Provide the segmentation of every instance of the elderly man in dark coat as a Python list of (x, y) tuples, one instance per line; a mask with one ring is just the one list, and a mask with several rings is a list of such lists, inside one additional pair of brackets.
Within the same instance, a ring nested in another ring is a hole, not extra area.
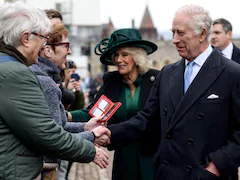
[[(108, 127), (111, 132), (111, 145), (116, 149), (128, 143), (130, 143), (145, 136), (145, 132), (151, 130), (160, 133), (156, 138), (161, 137), (160, 143), (154, 139), (149, 139), (149, 141), (155, 141), (158, 145), (158, 149), (155, 155), (155, 180), (229, 180), (232, 173), (235, 172), (240, 163), (240, 77), (240, 65), (222, 56), (220, 52), (215, 49), (208, 42), (211, 32), (212, 21), (208, 13), (204, 8), (194, 5), (188, 5), (181, 8), (176, 12), (172, 25), (173, 41), (179, 54), (183, 59), (176, 63), (164, 67), (159, 75), (152, 88), (144, 110), (139, 112), (136, 116), (125, 122), (117, 125), (112, 125)], [(152, 124), (156, 125), (151, 128)]]

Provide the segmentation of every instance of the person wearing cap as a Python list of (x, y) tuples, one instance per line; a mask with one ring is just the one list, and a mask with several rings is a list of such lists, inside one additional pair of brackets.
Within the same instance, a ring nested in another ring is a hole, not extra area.
[[(95, 53), (100, 56), (101, 63), (107, 65), (114, 65), (119, 69), (116, 71), (106, 73), (103, 78), (103, 84), (96, 96), (95, 103), (101, 95), (104, 94), (114, 102), (122, 102), (122, 106), (118, 110), (108, 122), (108, 125), (120, 123), (126, 121), (133, 116), (136, 115), (139, 110), (142, 110), (149, 95), (150, 90), (159, 72), (158, 70), (149, 69), (148, 55), (157, 50), (157, 46), (153, 43), (142, 39), (142, 38), (138, 30), (134, 29), (119, 29), (111, 34), (110, 38), (103, 39), (95, 48)], [(157, 135), (147, 131), (147, 135), (142, 140), (124, 147), (115, 150), (112, 177), (113, 180), (146, 180), (153, 179), (153, 173), (154, 169), (153, 160), (153, 154), (155, 150), (151, 143), (152, 143), (151, 139)], [(72, 111), (72, 121), (76, 121), (84, 118), (90, 118), (87, 112), (84, 115), (84, 110)], [(90, 106), (88, 110), (92, 107)]]

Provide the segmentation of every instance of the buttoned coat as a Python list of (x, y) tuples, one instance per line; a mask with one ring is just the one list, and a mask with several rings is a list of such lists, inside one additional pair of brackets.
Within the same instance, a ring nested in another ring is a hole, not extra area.
[[(161, 138), (155, 157), (155, 179), (168, 180), (229, 180), (231, 174), (235, 171), (239, 164), (240, 160), (240, 87), (240, 65), (222, 56), (215, 48), (202, 67), (187, 91), (184, 95), (184, 78), (185, 60), (164, 67), (161, 71), (151, 90), (149, 98), (143, 111), (139, 112), (136, 116), (125, 122), (118, 125), (113, 125), (109, 127), (112, 136), (111, 138), (112, 146), (116, 148), (133, 141), (142, 136), (150, 128), (149, 125), (154, 124), (152, 131), (158, 131)], [(205, 168), (211, 160), (214, 163), (221, 174), (221, 178), (218, 178), (213, 174), (205, 170)]]

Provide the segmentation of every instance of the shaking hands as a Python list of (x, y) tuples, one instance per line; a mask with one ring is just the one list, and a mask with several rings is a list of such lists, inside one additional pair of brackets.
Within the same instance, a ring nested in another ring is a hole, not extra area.
[(106, 146), (111, 143), (110, 142), (111, 133), (109, 129), (107, 128), (106, 127), (106, 123), (101, 121), (104, 116), (103, 114), (103, 116), (91, 118), (86, 124), (84, 128), (84, 130), (92, 131), (94, 133), (95, 137), (95, 141), (94, 143), (99, 145), (102, 146)]
[(109, 129), (107, 128), (106, 127), (106, 123), (105, 123), (101, 121), (104, 116), (100, 116), (102, 117), (95, 117), (90, 119), (86, 124), (84, 128), (85, 131), (91, 131), (94, 133), (95, 137), (95, 142), (94, 140), (95, 145), (96, 153), (95, 157), (93, 161), (96, 164), (101, 168), (106, 168), (106, 167), (108, 164), (108, 156), (103, 150), (98, 147), (101, 146), (106, 146), (111, 143), (110, 142), (111, 133)]
[(101, 146), (108, 146), (106, 145), (110, 144), (110, 140), (111, 134), (110, 130), (104, 126), (99, 126), (95, 128), (91, 131), (95, 134), (95, 143)]

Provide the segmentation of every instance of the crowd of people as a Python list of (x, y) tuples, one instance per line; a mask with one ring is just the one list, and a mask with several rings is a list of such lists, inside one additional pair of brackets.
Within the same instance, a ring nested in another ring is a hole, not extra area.
[[(160, 70), (151, 69), (148, 56), (156, 51), (158, 47), (155, 43), (143, 39), (139, 31), (133, 28), (128, 28), (116, 30), (107, 38), (101, 40), (95, 48), (95, 54), (100, 55), (100, 61), (104, 66), (115, 65), (118, 70), (98, 75), (94, 81), (89, 72), (84, 80), (77, 72), (77, 66), (73, 61), (67, 60), (71, 50), (67, 29), (64, 25), (61, 14), (55, 10), (41, 10), (22, 2), (4, 4), (0, 9), (0, 137), (0, 179), (49, 180), (66, 180), (73, 161), (83, 163), (94, 161), (100, 168), (105, 168), (108, 164), (108, 155), (100, 146), (106, 147), (110, 150), (115, 150), (112, 174), (112, 180), (238, 180), (237, 170), (240, 164), (240, 50), (232, 42), (232, 24), (227, 20), (223, 18), (212, 21), (208, 11), (203, 7), (196, 5), (186, 5), (178, 9), (175, 14), (172, 23), (173, 43), (182, 59), (175, 63), (167, 65)], [(122, 106), (118, 109), (108, 122), (102, 122), (104, 115), (97, 117), (91, 117), (88, 113), (101, 96), (104, 95), (114, 102), (121, 102)]]

